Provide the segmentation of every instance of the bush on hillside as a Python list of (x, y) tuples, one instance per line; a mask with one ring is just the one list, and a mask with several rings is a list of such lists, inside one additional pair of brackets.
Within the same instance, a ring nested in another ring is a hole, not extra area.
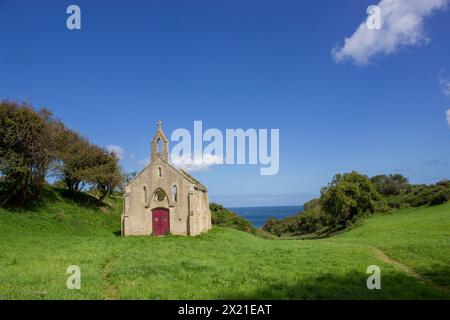
[(364, 213), (373, 213), (375, 210), (375, 202), (381, 197), (367, 176), (358, 173), (354, 171), (346, 174), (337, 174), (333, 179), (329, 185), (321, 190), (320, 204), (322, 209), (330, 218), (335, 227), (347, 227), (358, 216)]
[(287, 217), (283, 219), (269, 218), (263, 226), (262, 229), (263, 230), (277, 236), (285, 235), (294, 233), (297, 229), (299, 224), (298, 221), (298, 217), (299, 216), (295, 215), (293, 216)]
[(299, 218), (298, 220), (299, 224), (298, 230), (294, 233), (300, 234), (309, 233), (313, 233), (325, 229), (330, 225), (332, 221), (330, 216), (325, 213), (320, 205), (311, 208), (302, 213), (299, 214)]
[(314, 199), (303, 204), (304, 211), (292, 216), (281, 219), (272, 218), (267, 221), (262, 228), (264, 230), (276, 236), (289, 235), (298, 235), (315, 232), (324, 228), (329, 224), (329, 216), (322, 211), (320, 203), (320, 199)]
[(280, 220), (277, 219), (273, 217), (267, 220), (263, 226), (263, 228), (262, 229), (272, 234), (279, 236), (282, 234), (278, 229), (278, 227)]
[(443, 186), (437, 186), (433, 195), (431, 198), (430, 203), (429, 203), (431, 206), (438, 205), (442, 204), (450, 200), (450, 188)]
[(255, 233), (255, 229), (248, 220), (241, 217), (235, 213), (225, 208), (221, 205), (213, 203), (210, 204), (211, 216), (212, 224), (217, 226), (228, 227), (234, 228), (239, 230), (251, 233)]
[(309, 201), (304, 203), (303, 208), (306, 211), (316, 208), (320, 208), (321, 204), (320, 203), (320, 199), (313, 199)]
[(276, 236), (319, 236), (331, 233), (349, 227), (360, 219), (374, 212), (384, 212), (407, 207), (417, 207), (427, 205), (437, 205), (442, 204), (450, 200), (450, 181), (445, 180), (432, 185), (415, 185), (407, 184), (407, 179), (400, 175), (381, 175), (372, 178), (353, 172), (348, 174), (336, 175), (328, 186), (322, 189), (321, 197), (310, 201), (304, 204), (304, 211), (295, 216), (279, 220), (273, 218), (268, 220), (263, 227), (264, 230)]
[(380, 194), (385, 196), (390, 195), (398, 195), (404, 192), (408, 188), (409, 183), (407, 178), (400, 174), (392, 174), (390, 175), (379, 175), (375, 176), (370, 179), (373, 184), (375, 188)]

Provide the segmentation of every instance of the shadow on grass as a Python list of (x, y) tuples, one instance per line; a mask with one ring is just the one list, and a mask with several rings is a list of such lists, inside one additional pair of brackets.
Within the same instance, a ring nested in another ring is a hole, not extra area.
[(62, 200), (73, 203), (84, 208), (93, 209), (97, 210), (102, 208), (105, 209), (109, 209), (112, 207), (105, 202), (98, 199), (92, 195), (82, 192), (72, 192), (66, 189), (50, 187), (46, 187), (44, 191), (42, 196), (40, 200), (32, 201), (27, 203), (22, 206), (17, 206), (9, 204), (3, 208), (16, 212), (31, 211), (37, 211), (43, 208), (46, 204), (50, 203), (54, 203)]
[(60, 195), (63, 199), (67, 201), (71, 201), (80, 206), (91, 209), (110, 208), (108, 204), (98, 199), (92, 195), (82, 192), (72, 192), (66, 189), (54, 189), (55, 192)]
[(45, 206), (46, 203), (52, 202), (56, 202), (58, 200), (58, 196), (53, 188), (44, 188), (42, 195), (39, 199), (34, 199), (26, 202), (22, 204), (16, 204), (14, 198), (10, 198), (7, 202), (2, 205), (2, 208), (12, 212), (18, 212), (16, 213), (32, 211), (33, 212), (38, 210)]
[(363, 274), (348, 273), (348, 274), (340, 276), (332, 274), (327, 274), (305, 279), (292, 284), (282, 283), (269, 283), (262, 287), (255, 290), (245, 290), (218, 295), (217, 299), (234, 300), (339, 300), (385, 300), (398, 299), (402, 300), (415, 299), (450, 299), (450, 293), (448, 289), (440, 291), (405, 275), (400, 273), (386, 274), (381, 277), (381, 290), (369, 290), (366, 285), (367, 277)]
[(446, 292), (450, 295), (450, 266), (448, 266), (443, 263), (435, 263), (430, 266), (430, 267), (426, 269), (418, 270), (420, 273), (424, 275), (427, 279), (431, 279), (435, 284), (436, 282), (436, 286), (440, 287)]

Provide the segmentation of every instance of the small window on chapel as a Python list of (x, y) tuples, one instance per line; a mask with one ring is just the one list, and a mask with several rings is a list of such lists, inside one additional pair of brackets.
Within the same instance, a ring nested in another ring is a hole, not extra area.
[(175, 185), (173, 185), (172, 192), (173, 197), (173, 201), (175, 201), (176, 203), (177, 199), (177, 186)]
[(143, 186), (143, 195), (144, 195), (143, 197), (144, 203), (147, 203), (148, 201), (147, 189), (146, 186)]
[(162, 168), (160, 167), (158, 167), (158, 177), (161, 178), (162, 176)]

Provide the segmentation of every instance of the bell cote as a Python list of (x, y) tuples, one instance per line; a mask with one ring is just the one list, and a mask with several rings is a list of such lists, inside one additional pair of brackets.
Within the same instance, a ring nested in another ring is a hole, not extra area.
[(151, 143), (151, 160), (152, 162), (159, 157), (168, 162), (169, 160), (169, 154), (168, 141), (162, 129), (162, 122), (158, 120), (157, 127), (157, 131)]

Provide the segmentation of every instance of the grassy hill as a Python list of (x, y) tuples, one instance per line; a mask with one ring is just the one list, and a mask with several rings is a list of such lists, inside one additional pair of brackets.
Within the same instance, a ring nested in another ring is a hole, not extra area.
[[(121, 202), (119, 197), (110, 199), (108, 204), (97, 203), (88, 199), (72, 199), (62, 192), (54, 192), (52, 200), (40, 208), (30, 212), (0, 210), (0, 299), (304, 299), (379, 299), (444, 298), (442, 286), (448, 287), (445, 298), (449, 299), (450, 203), (436, 207), (401, 210), (393, 214), (375, 216), (348, 232), (332, 238), (317, 240), (269, 240), (233, 229), (216, 227), (207, 234), (196, 238), (168, 236), (164, 238), (138, 237), (119, 237)], [(382, 290), (370, 291), (366, 288), (367, 267), (374, 264), (380, 266), (382, 271)], [(67, 270), (68, 265), (78, 265), (82, 269), (81, 290), (66, 290)]]
[(445, 286), (450, 292), (450, 203), (434, 207), (411, 208), (395, 211), (390, 214), (377, 215), (366, 221), (360, 226), (333, 238), (333, 242), (374, 246), (381, 250), (388, 256), (394, 258), (426, 278), (441, 286)]

